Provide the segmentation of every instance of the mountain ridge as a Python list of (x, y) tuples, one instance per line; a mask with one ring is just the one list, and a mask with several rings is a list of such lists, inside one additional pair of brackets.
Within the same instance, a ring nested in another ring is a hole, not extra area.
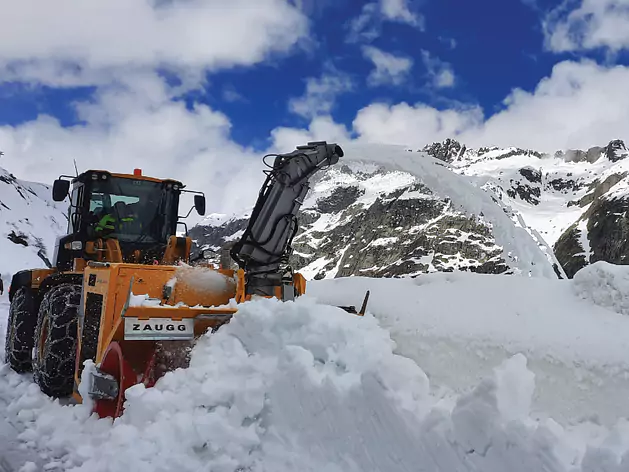
[[(344, 146), (351, 156), (327, 172), (315, 176), (310, 193), (299, 215), (302, 227), (296, 236), (291, 262), (311, 278), (341, 277), (355, 275), (379, 277), (417, 276), (422, 273), (459, 270), (487, 273), (507, 273), (536, 271), (535, 264), (550, 264), (556, 277), (572, 277), (579, 269), (599, 260), (620, 264), (626, 263), (628, 229), (625, 222), (629, 209), (629, 154), (624, 141), (616, 139), (603, 146), (543, 153), (531, 149), (487, 147), (474, 149), (451, 138), (416, 149), (384, 145)], [(50, 201), (50, 186), (21, 180), (0, 168), (0, 220), (3, 224), (0, 236), (3, 252), (17, 254), (24, 260), (4, 262), (0, 273), (12, 273), (28, 265), (34, 266), (52, 258), (55, 238), (66, 231), (65, 203), (60, 205)], [(214, 213), (190, 229), (196, 254), (204, 247), (216, 250), (238, 238), (244, 229), (251, 209), (229, 215)], [(529, 261), (523, 270), (515, 261), (523, 258)], [(524, 230), (532, 240), (522, 245)], [(506, 218), (515, 226), (507, 230)]]

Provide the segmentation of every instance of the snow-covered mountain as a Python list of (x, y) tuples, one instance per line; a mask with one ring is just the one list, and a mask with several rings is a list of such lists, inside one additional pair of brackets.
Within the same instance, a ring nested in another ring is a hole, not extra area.
[[(454, 173), (441, 162), (425, 153), (417, 153), (393, 146), (355, 146), (344, 146), (345, 156), (339, 164), (315, 176), (299, 216), (300, 228), (293, 242), (292, 265), (307, 277), (317, 279), (350, 276), (386, 277), (407, 275), (412, 276), (429, 272), (462, 270), (483, 273), (522, 273), (557, 278), (557, 264), (543, 239), (530, 228), (526, 228), (513, 212), (490, 194), (470, 184), (469, 179)], [(210, 248), (218, 251), (224, 244), (240, 236), (246, 225), (249, 213), (234, 215), (212, 215), (190, 232), (198, 248)]]
[(46, 260), (51, 261), (53, 254), (56, 238), (66, 231), (67, 219), (65, 215), (67, 207), (66, 203), (58, 204), (52, 200), (51, 187), (47, 185), (20, 180), (4, 169), (0, 167), (0, 253), (2, 257), (0, 261), (0, 274), (5, 281), (9, 279), (12, 274), (22, 269), (32, 267), (46, 267)]
[(551, 245), (566, 274), (570, 277), (587, 264), (602, 260), (616, 264), (627, 264), (629, 230), (627, 215), (629, 208), (629, 154), (623, 141), (615, 140), (603, 147), (593, 147), (587, 150), (575, 150), (559, 151), (552, 155), (515, 148), (492, 148), (470, 149), (452, 139), (425, 147), (424, 151), (445, 162), (456, 172), (473, 178), (476, 185), (495, 194), (506, 205), (520, 215), (525, 225), (533, 228)]

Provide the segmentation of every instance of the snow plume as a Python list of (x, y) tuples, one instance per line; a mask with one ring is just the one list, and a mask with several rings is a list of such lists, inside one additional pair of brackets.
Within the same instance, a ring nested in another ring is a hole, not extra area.
[(192, 351), (190, 367), (169, 372), (151, 390), (139, 385), (128, 389), (125, 414), (113, 422), (109, 419), (98, 420), (84, 405), (64, 406), (43, 396), (34, 384), (10, 371), (7, 365), (0, 367), (0, 396), (7, 404), (6, 419), (21, 431), (20, 438), (37, 450), (44, 462), (29, 464), (30, 469), (96, 472), (134, 470), (138, 472), (187, 471), (351, 471), (411, 471), (421, 463), (426, 470), (518, 470), (575, 471), (602, 458), (615, 460), (609, 451), (592, 446), (585, 456), (585, 447), (571, 443), (562, 428), (552, 420), (534, 421), (528, 415), (535, 382), (521, 354), (507, 360), (473, 389), (449, 405), (430, 396), (427, 375), (410, 359), (394, 354), (395, 344), (372, 316), (358, 317), (303, 297), (294, 303), (263, 299), (244, 304), (231, 322), (216, 333), (202, 337)]
[(433, 158), (423, 152), (411, 152), (402, 147), (387, 145), (370, 145), (351, 144), (344, 146), (345, 160), (356, 160), (381, 164), (390, 170), (399, 170), (413, 174), (438, 197), (451, 200), (456, 209), (480, 218), (491, 225), (493, 234), (497, 244), (503, 248), (503, 259), (518, 272), (526, 275), (553, 278), (557, 277), (548, 259), (525, 228), (515, 226), (507, 213), (509, 211), (490, 193), (474, 186), (466, 177), (453, 173), (443, 162)]

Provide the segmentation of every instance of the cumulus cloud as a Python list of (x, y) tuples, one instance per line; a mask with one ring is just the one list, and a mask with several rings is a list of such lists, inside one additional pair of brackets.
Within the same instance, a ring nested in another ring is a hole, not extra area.
[(554, 52), (563, 52), (589, 50), (599, 48), (608, 48), (614, 52), (629, 48), (629, 0), (580, 0), (579, 7), (571, 9), (572, 4), (566, 1), (549, 13), (544, 22), (545, 38), (545, 47)]
[(590, 61), (585, 60), (579, 62), (565, 61), (555, 65), (550, 76), (541, 80), (533, 92), (516, 89), (504, 101), (506, 109), (488, 119), (480, 131), (468, 133), (469, 142), (528, 147), (548, 152), (563, 148), (586, 148), (596, 145), (603, 145), (615, 138), (626, 138), (629, 131), (629, 97), (626, 92), (629, 81), (629, 68), (621, 66), (607, 68)]
[(330, 142), (345, 142), (351, 139), (350, 133), (344, 125), (336, 123), (330, 116), (318, 116), (312, 120), (308, 128), (303, 129), (284, 127), (279, 127), (273, 130), (271, 134), (272, 138), (272, 144), (270, 152), (291, 152), (296, 146), (305, 144), (310, 141), (319, 141), (324, 140)]
[(446, 88), (453, 87), (455, 83), (455, 75), (451, 65), (433, 56), (426, 50), (421, 50), (422, 60), (427, 70), (428, 75), (431, 81), (432, 85), (438, 88)]
[(375, 67), (369, 75), (367, 81), (369, 85), (374, 86), (389, 84), (394, 85), (401, 85), (407, 78), (413, 64), (413, 60), (409, 57), (399, 56), (385, 52), (373, 46), (362, 46), (363, 56), (372, 62)]
[(331, 66), (328, 66), (323, 74), (317, 78), (311, 77), (306, 80), (306, 89), (304, 93), (301, 97), (294, 98), (289, 101), (289, 110), (298, 115), (311, 118), (318, 115), (325, 114), (329, 114), (333, 108), (336, 99), (338, 95), (352, 90), (354, 86), (353, 82), (349, 75), (338, 71)]
[(380, 8), (383, 15), (386, 19), (408, 24), (414, 26), (419, 26), (423, 23), (421, 17), (416, 13), (412, 12), (408, 4), (410, 3), (406, 0), (380, 0)]
[(89, 168), (104, 168), (114, 172), (130, 172), (137, 166), (150, 176), (179, 178), (191, 188), (204, 191), (208, 197), (208, 211), (231, 211), (252, 205), (264, 176), (259, 153), (234, 143), (230, 137), (231, 123), (225, 115), (204, 105), (197, 104), (191, 109), (173, 95), (173, 90), (156, 74), (128, 76), (124, 82), (101, 87), (91, 101), (77, 103), (76, 109), (82, 124), (64, 128), (54, 117), (42, 115), (35, 120), (15, 126), (0, 126), (0, 137), (5, 155), (2, 165), (22, 178), (49, 183), (60, 174), (73, 173), (75, 159), (80, 172)]
[(248, 100), (244, 97), (231, 85), (228, 85), (223, 88), (222, 93), (222, 98), (227, 102), (233, 103), (234, 102), (247, 102)]
[(122, 71), (163, 68), (173, 70), (185, 77), (198, 80), (203, 72), (229, 67), (255, 64), (273, 54), (287, 53), (308, 35), (308, 22), (302, 12), (286, 0), (194, 0), (161, 2), (144, 0), (91, 0), (87, 2), (68, 0), (21, 0), (17, 2), (1, 0), (2, 24), (0, 31), (0, 76), (5, 80), (29, 80), (56, 86), (68, 86), (108, 83)]
[(482, 111), (476, 107), (470, 107), (466, 109), (448, 110), (439, 110), (421, 103), (410, 105), (405, 102), (391, 106), (381, 103), (372, 104), (360, 110), (353, 122), (354, 131), (358, 134), (359, 140), (367, 142), (405, 145), (419, 147), (434, 141), (440, 141), (448, 137), (456, 136), (469, 129), (478, 126), (482, 121)]
[(424, 31), (425, 27), (423, 16), (411, 9), (408, 0), (380, 0), (365, 4), (362, 9), (360, 15), (351, 20), (348, 25), (349, 31), (348, 42), (370, 42), (380, 35), (382, 23), (386, 21), (394, 22), (406, 24)]
[[(629, 67), (617, 66), (610, 69), (586, 60), (578, 62), (565, 61), (556, 65), (549, 76), (543, 79), (531, 93), (517, 88), (504, 100), (504, 109), (490, 117), (485, 116), (482, 109), (476, 106), (461, 106), (440, 110), (421, 103), (414, 104), (402, 103), (392, 105), (381, 103), (372, 104), (358, 111), (350, 130), (343, 130), (347, 141), (358, 141), (409, 146), (415, 148), (450, 137), (456, 138), (470, 146), (517, 146), (551, 153), (559, 149), (574, 148), (586, 149), (596, 145), (604, 145), (616, 138), (627, 138), (629, 131), (629, 97), (626, 93), (626, 85), (629, 81)], [(298, 135), (298, 130), (282, 129), (282, 136)], [(327, 121), (328, 129), (335, 129), (333, 121)]]

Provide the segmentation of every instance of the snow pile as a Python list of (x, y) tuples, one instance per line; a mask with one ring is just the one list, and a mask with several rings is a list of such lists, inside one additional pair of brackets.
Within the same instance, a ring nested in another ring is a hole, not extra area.
[(370, 294), (368, 309), (390, 333), (397, 345), (395, 352), (413, 359), (428, 375), (434, 395), (460, 394), (491, 374), (492, 368), (511, 356), (521, 353), (527, 357), (529, 367), (536, 375), (537, 390), (534, 397), (533, 410), (536, 417), (551, 416), (561, 422), (578, 422), (588, 415), (611, 427), (620, 416), (629, 416), (629, 405), (626, 400), (629, 395), (629, 319), (608, 308), (597, 306), (575, 295), (575, 281), (459, 273), (434, 273), (411, 279), (374, 279), (355, 277), (345, 279), (308, 281), (307, 294), (323, 303), (360, 306), (367, 290)]
[(625, 266), (612, 264), (602, 261), (598, 261), (578, 271), (574, 277), (574, 288), (577, 295), (584, 299), (588, 300), (597, 305), (625, 315), (629, 315), (629, 267)]
[(147, 307), (161, 306), (162, 300), (158, 298), (152, 298), (147, 294), (142, 294), (138, 295), (130, 292), (129, 301), (129, 307), (138, 307), (142, 306)]
[[(150, 390), (138, 385), (128, 390), (125, 415), (113, 422), (109, 419), (98, 420), (85, 405), (62, 405), (45, 397), (26, 376), (18, 376), (5, 366), (0, 367), (0, 412), (20, 431), (19, 438), (39, 454), (29, 458), (31, 470), (61, 470), (70, 472), (143, 471), (322, 471), (413, 471), (420, 465), (424, 470), (545, 471), (615, 470), (629, 446), (629, 427), (622, 421), (607, 428), (590, 424), (582, 428), (566, 427), (549, 418), (534, 418), (532, 410), (540, 388), (527, 356), (521, 353), (486, 359), (487, 373), (468, 385), (459, 396), (432, 395), (427, 375), (414, 361), (393, 352), (425, 343), (424, 335), (448, 334), (455, 317), (462, 326), (452, 334), (453, 342), (468, 336), (463, 357), (475, 356), (483, 342), (504, 343), (506, 330), (514, 321), (509, 312), (518, 311), (524, 320), (512, 328), (511, 338), (527, 337), (533, 354), (546, 343), (535, 338), (536, 322), (553, 327), (552, 311), (537, 315), (534, 302), (521, 308), (507, 300), (512, 295), (501, 282), (519, 284), (527, 298), (534, 299), (550, 281), (515, 277), (439, 274), (415, 280), (335, 280), (312, 283), (319, 295), (342, 297), (346, 303), (366, 287), (372, 288), (371, 309), (381, 314), (385, 303), (400, 330), (389, 333), (378, 324), (388, 320), (350, 315), (335, 307), (317, 304), (310, 296), (291, 302), (263, 299), (244, 304), (231, 322), (215, 333), (203, 336), (192, 351), (190, 367), (170, 372)], [(431, 357), (448, 352), (436, 342), (417, 364), (431, 366)], [(603, 328), (613, 334), (607, 345), (627, 334), (619, 325)], [(480, 288), (485, 282), (500, 293), (491, 303)], [(499, 308), (508, 319), (494, 331), (490, 324)], [(476, 313), (477, 297), (489, 305), (487, 319)], [(557, 296), (557, 307), (573, 296), (573, 305), (583, 304), (568, 291)], [(438, 304), (425, 294), (442, 292), (451, 295)], [(562, 327), (569, 333), (584, 322), (577, 314), (575, 323)], [(401, 334), (403, 327), (414, 338), (405, 347)], [(450, 371), (458, 368), (452, 357), (460, 353), (453, 349), (450, 353)], [(562, 391), (553, 391), (563, 402), (571, 398)], [(590, 356), (586, 338), (579, 352)], [(548, 335), (558, 341), (559, 326)], [(474, 333), (469, 330), (475, 323), (482, 323)], [(420, 297), (408, 290), (414, 286)], [(581, 326), (584, 335), (591, 326)], [(466, 303), (467, 310), (456, 309)]]
[[(334, 425), (334, 419), (348, 409), (347, 421), (361, 422), (372, 407), (379, 409), (386, 404), (394, 429), (405, 428), (405, 417), (410, 414), (418, 419), (426, 407), (428, 384), (424, 373), (409, 359), (392, 355), (393, 344), (386, 332), (378, 327), (375, 319), (350, 316), (340, 309), (316, 305), (306, 300), (293, 304), (266, 299), (246, 304), (231, 323), (215, 334), (203, 337), (193, 350), (190, 368), (169, 373), (152, 390), (137, 386), (129, 390), (125, 415), (112, 426), (110, 420), (87, 419), (88, 412), (84, 406), (60, 406), (42, 396), (35, 385), (24, 382), (4, 367), (2, 373), (7, 382), (0, 382), (0, 396), (11, 400), (8, 411), (27, 428), (20, 437), (39, 449), (48, 450), (63, 464), (64, 470), (104, 471), (108, 470), (235, 470), (239, 467), (261, 467), (265, 470), (283, 470), (326, 462), (326, 449), (309, 448), (308, 439), (285, 445), (298, 439), (300, 430), (309, 436), (308, 425), (318, 418), (323, 429), (330, 422), (329, 440), (339, 440), (336, 428), (351, 428), (349, 423)], [(351, 406), (365, 391), (369, 391), (369, 404)], [(321, 403), (338, 406), (327, 413), (320, 412)], [(383, 465), (392, 458), (382, 457)], [(313, 401), (302, 403), (310, 395)], [(360, 447), (359, 435), (354, 446)]]
[(229, 277), (213, 269), (200, 266), (190, 266), (182, 263), (175, 271), (174, 278), (169, 281), (171, 287), (175, 288), (178, 284), (182, 286), (191, 288), (196, 291), (203, 292), (222, 292), (234, 289), (236, 282), (235, 278)]

